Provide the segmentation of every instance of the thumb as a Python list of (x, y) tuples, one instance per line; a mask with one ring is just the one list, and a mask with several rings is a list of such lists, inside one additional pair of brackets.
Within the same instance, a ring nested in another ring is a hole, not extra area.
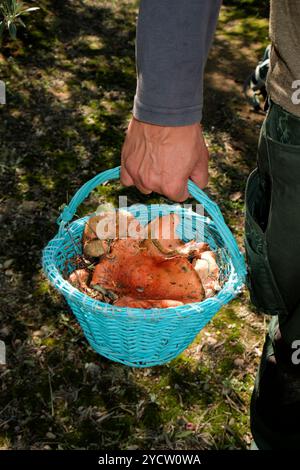
[(179, 191), (176, 199), (173, 199), (178, 202), (183, 202), (190, 197), (190, 195), (188, 191), (187, 186), (188, 180), (187, 182), (187, 179), (182, 187), (182, 189), (180, 193)]

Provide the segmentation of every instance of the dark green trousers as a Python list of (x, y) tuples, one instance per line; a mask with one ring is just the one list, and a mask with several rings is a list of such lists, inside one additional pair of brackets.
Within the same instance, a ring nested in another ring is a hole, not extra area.
[(258, 150), (257, 168), (250, 175), (247, 183), (246, 192), (245, 244), (248, 267), (248, 285), (252, 302), (260, 311), (273, 315), (267, 336), (251, 402), (251, 428), (254, 439), (260, 449), (300, 449), (300, 363), (300, 297), (300, 119), (288, 113), (272, 102), (269, 111), (262, 128)]

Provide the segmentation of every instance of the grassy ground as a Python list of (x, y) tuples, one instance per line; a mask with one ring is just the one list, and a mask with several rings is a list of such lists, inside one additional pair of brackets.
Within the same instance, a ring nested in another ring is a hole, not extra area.
[[(5, 449), (98, 449), (136, 449), (244, 449), (250, 444), (249, 419), (249, 401), (265, 331), (265, 321), (251, 309), (246, 292), (221, 311), (182, 355), (167, 365), (138, 371), (106, 360), (92, 351), (62, 299), (46, 282), (41, 271), (41, 249), (56, 232), (55, 220), (60, 206), (88, 179), (103, 170), (119, 164), (120, 150), (131, 109), (135, 86), (134, 49), (136, 2), (132, 0), (107, 1), (103, 0), (39, 0), (41, 10), (28, 20), (28, 30), (22, 33), (18, 43), (5, 42), (0, 54), (0, 78), (7, 83), (8, 104), (1, 108), (0, 149), (1, 190), (0, 225), (1, 253), (0, 266), (1, 319), (0, 336), (7, 344), (7, 366), (0, 366), (0, 448)], [(255, 164), (256, 144), (263, 115), (252, 113), (242, 97), (242, 82), (251, 71), (267, 41), (267, 20), (257, 13), (254, 1), (249, 0), (243, 9), (235, 2), (225, 2), (207, 69), (206, 80), (204, 129), (211, 151), (211, 178), (208, 191), (216, 199), (242, 247), (244, 189), (246, 177)], [(127, 193), (131, 201), (150, 202), (152, 197), (141, 197), (136, 190), (125, 191), (117, 183), (97, 190), (82, 210), (86, 210), (104, 200), (116, 201), (116, 195)]]

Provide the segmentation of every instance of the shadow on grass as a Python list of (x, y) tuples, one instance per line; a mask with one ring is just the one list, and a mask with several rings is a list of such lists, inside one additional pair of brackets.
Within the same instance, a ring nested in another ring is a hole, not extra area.
[(223, 0), (223, 5), (233, 7), (231, 11), (231, 16), (236, 19), (243, 18), (249, 16), (254, 16), (264, 18), (268, 18), (269, 14), (269, 2), (265, 2), (260, 0)]

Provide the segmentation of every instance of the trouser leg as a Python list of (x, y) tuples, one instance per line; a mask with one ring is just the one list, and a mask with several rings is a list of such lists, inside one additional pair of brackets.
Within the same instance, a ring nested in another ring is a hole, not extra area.
[(249, 269), (249, 278), (248, 283), (252, 301), (260, 310), (274, 315), (266, 341), (251, 403), (251, 426), (254, 438), (259, 447), (263, 449), (292, 449), (300, 446), (300, 435), (298, 429), (300, 414), (300, 378), (299, 365), (292, 362), (294, 340), (300, 339), (300, 288), (299, 283), (300, 275), (300, 119), (289, 114), (273, 103), (262, 129), (258, 152), (258, 167), (248, 179), (246, 194), (246, 224), (245, 237), (246, 251)]
[[(269, 261), (282, 297), (289, 312), (293, 312), (300, 300), (299, 280), (300, 276), (300, 119), (287, 114), (277, 106), (272, 106), (266, 124), (266, 132), (268, 140), (268, 148), (270, 168), (271, 192), (270, 210), (268, 224), (266, 231), (267, 245)], [(265, 158), (261, 154), (261, 159)]]

